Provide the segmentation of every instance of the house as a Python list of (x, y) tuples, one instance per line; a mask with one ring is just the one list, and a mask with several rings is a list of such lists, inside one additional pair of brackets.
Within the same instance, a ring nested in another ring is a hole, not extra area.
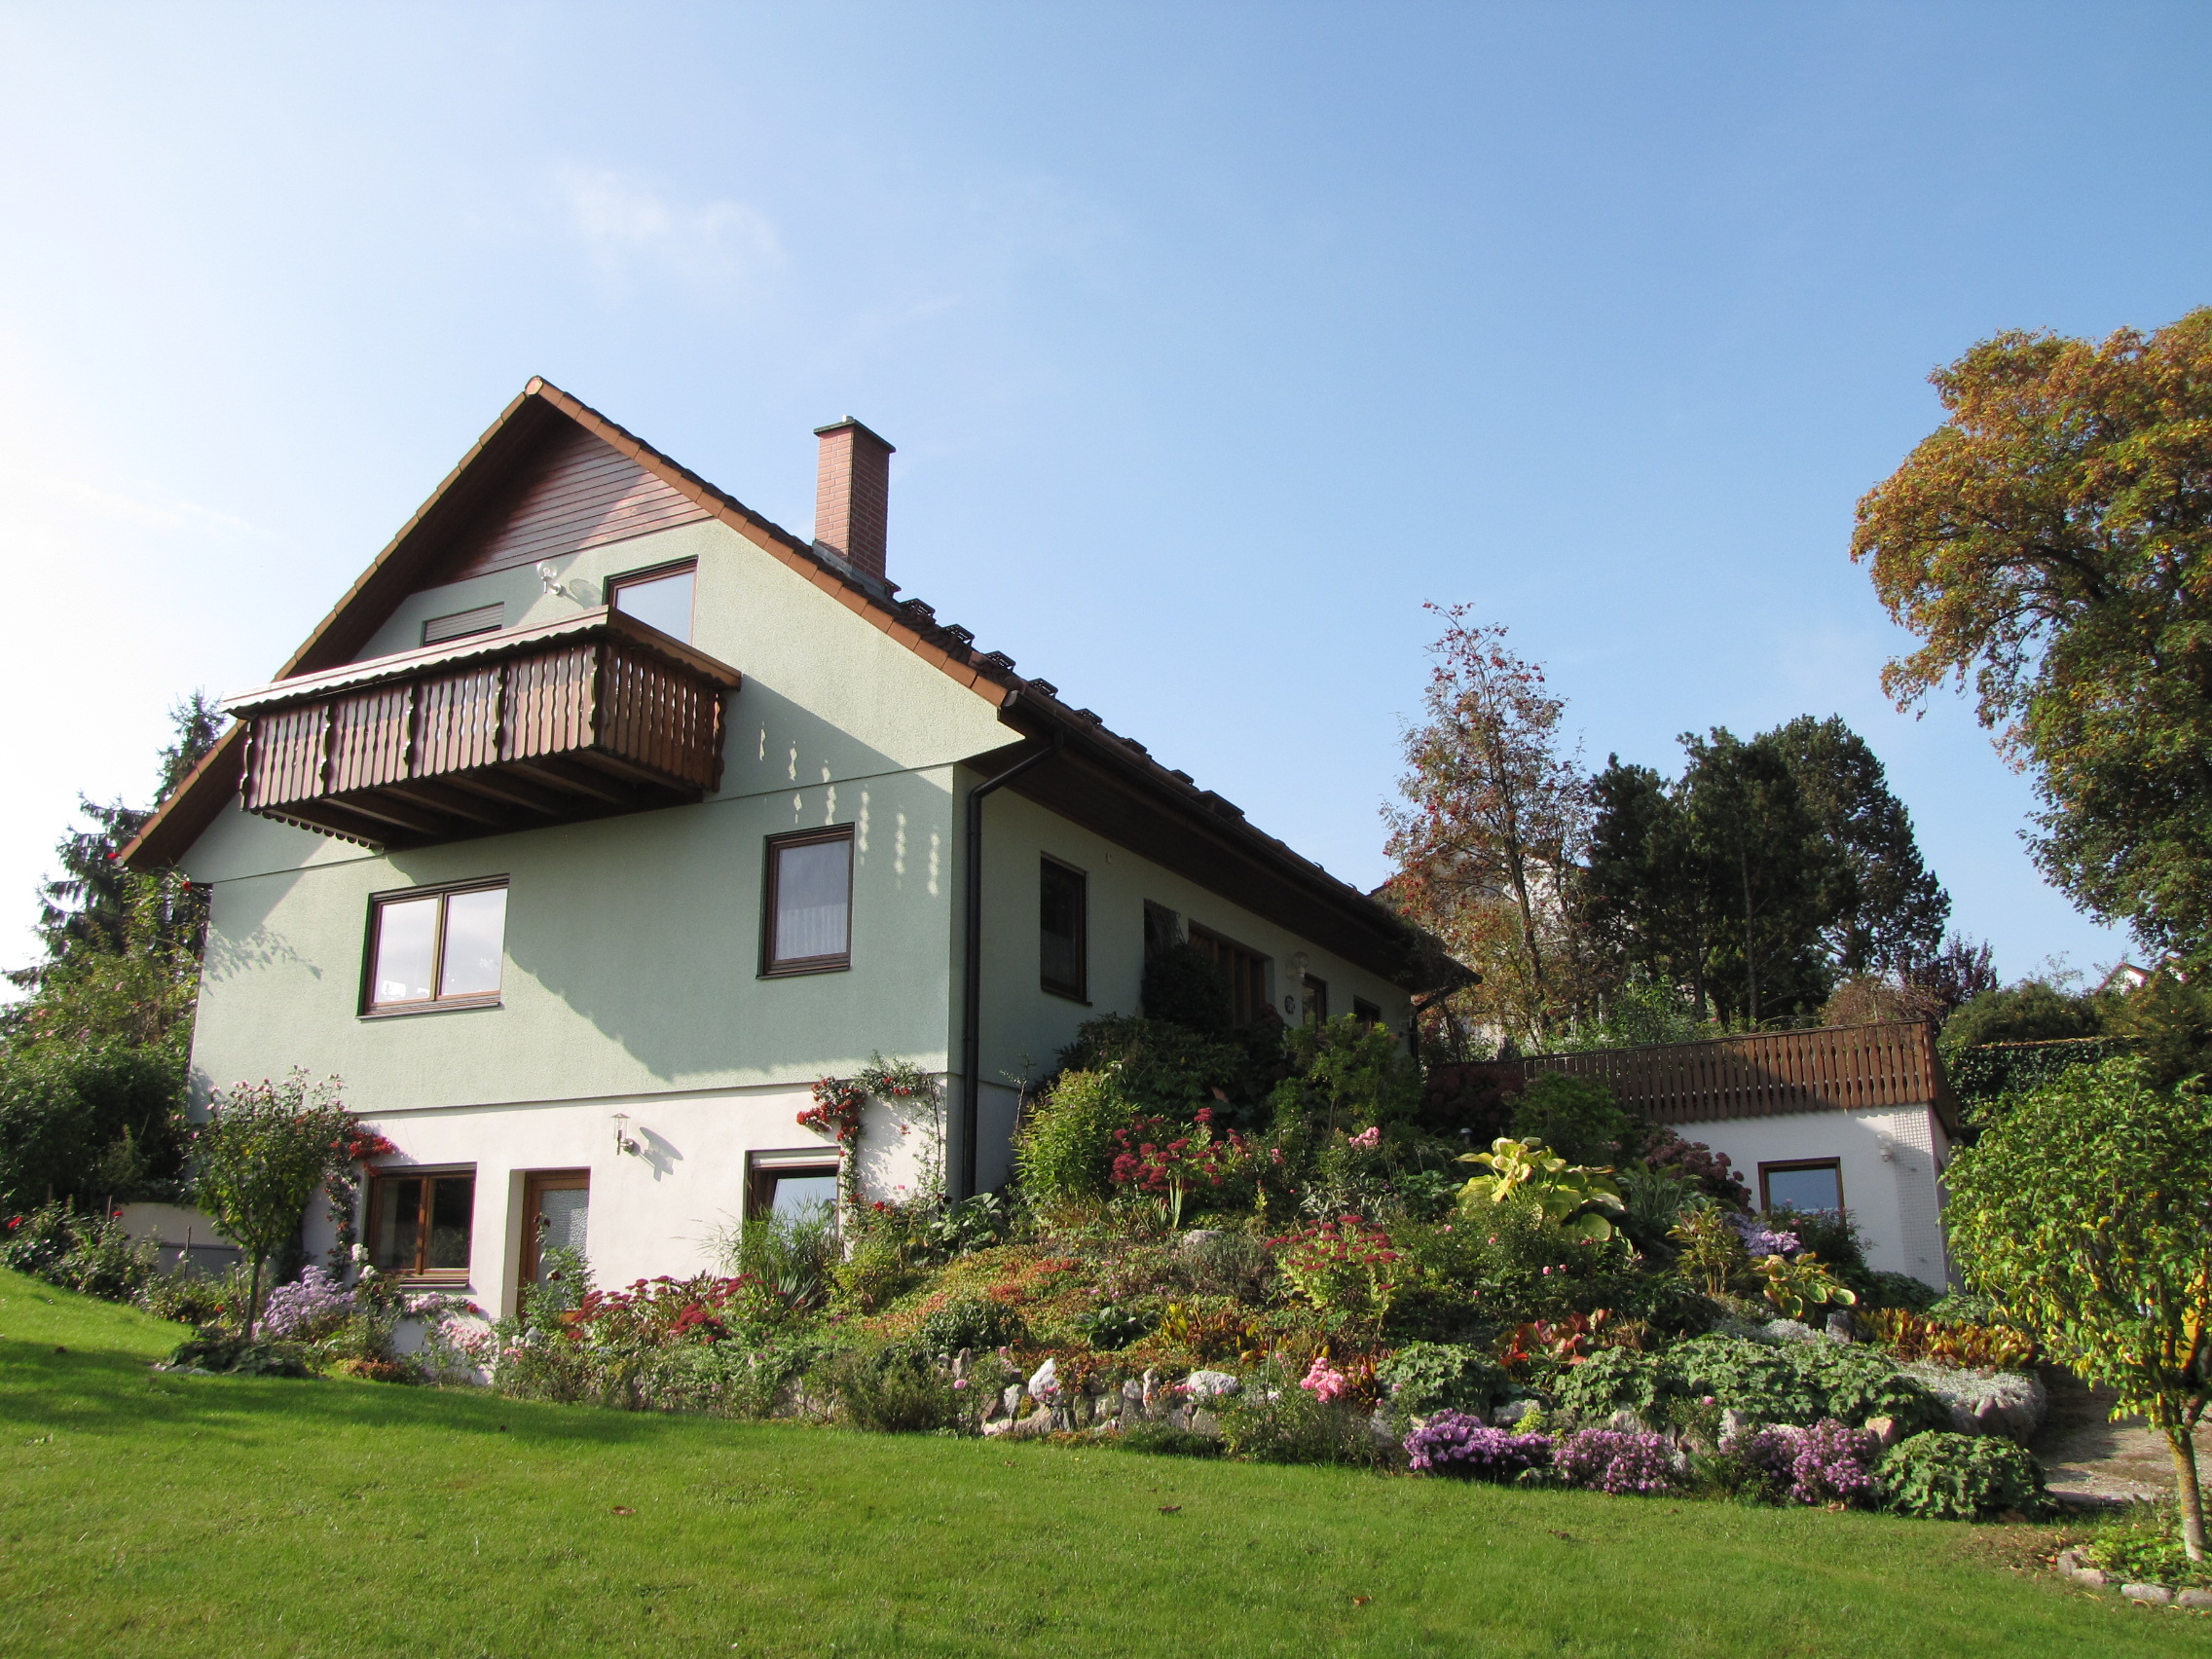
[(887, 1198), (927, 1185), (936, 1157), (955, 1198), (1005, 1180), (1018, 1097), (1088, 1017), (1136, 1010), (1146, 951), (1186, 939), (1211, 957), (1241, 1019), (1356, 1013), (1405, 1028), (1414, 997), (1466, 977), (1422, 933), (1254, 827), (1232, 805), (898, 590), (885, 571), (890, 445), (856, 420), (822, 427), (815, 537), (793, 536), (545, 382), (534, 379), (268, 683), (226, 699), (238, 721), (124, 854), (135, 867), (173, 865), (211, 890), (211, 918), (191, 1067), (195, 1093), (301, 1067), (343, 1079), (349, 1102), (399, 1150), (370, 1172), (359, 1226), (379, 1266), (510, 1309), (544, 1239), (586, 1244), (603, 1282), (700, 1270), (737, 1217), (825, 1194), (839, 1166), (836, 1143), (796, 1124), (818, 1078), (852, 1075), (876, 1055), (914, 1062), (943, 1081), (943, 1125), (867, 1109), (856, 1162), (864, 1193)]
[(1910, 1020), (1723, 1038), (1710, 1041), (1534, 1056), (1520, 1062), (1524, 1077), (1553, 1070), (1604, 1084), (1618, 1102), (1649, 1122), (1727, 1157), (1760, 1207), (1850, 1211), (1864, 1236), (1869, 1268), (1911, 1275), (1940, 1289), (1951, 1279), (1941, 1222), (1941, 1175), (1961, 1124), (1931, 1024)]

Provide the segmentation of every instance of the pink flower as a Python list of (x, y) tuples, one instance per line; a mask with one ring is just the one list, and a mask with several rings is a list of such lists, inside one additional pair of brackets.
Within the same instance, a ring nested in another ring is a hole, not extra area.
[(1350, 1137), (1349, 1144), (1353, 1147), (1362, 1150), (1376, 1150), (1381, 1144), (1381, 1125), (1376, 1124), (1357, 1135)]
[(1321, 1401), (1330, 1402), (1342, 1397), (1347, 1390), (1348, 1381), (1345, 1374), (1330, 1367), (1324, 1355), (1316, 1355), (1300, 1385), (1311, 1392)]

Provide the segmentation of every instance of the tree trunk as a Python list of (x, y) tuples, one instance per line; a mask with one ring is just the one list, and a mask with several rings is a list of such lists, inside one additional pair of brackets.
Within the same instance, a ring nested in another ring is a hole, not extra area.
[(253, 1340), (258, 1316), (262, 1264), (261, 1257), (256, 1253), (251, 1263), (249, 1278), (249, 1295), (244, 1323), (244, 1339), (249, 1343)]
[(2192, 1428), (2187, 1420), (2165, 1427), (2175, 1470), (2185, 1551), (2189, 1560), (2199, 1563), (2205, 1559), (2205, 1537), (2202, 1500)]
[(1523, 854), (1518, 842), (1508, 842), (1509, 869), (1521, 917), (1524, 946), (1530, 962), (1531, 989), (1534, 997), (1533, 1023), (1539, 1040), (1548, 1032), (1547, 1000), (1543, 969), (1534, 923), (1532, 901), (1530, 896)]

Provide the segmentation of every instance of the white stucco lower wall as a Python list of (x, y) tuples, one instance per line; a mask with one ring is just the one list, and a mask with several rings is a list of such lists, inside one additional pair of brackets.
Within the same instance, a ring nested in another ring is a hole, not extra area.
[[(813, 1104), (809, 1088), (788, 1087), (389, 1112), (367, 1121), (400, 1150), (371, 1172), (424, 1168), (470, 1168), (475, 1176), (468, 1283), (453, 1288), (496, 1316), (514, 1311), (521, 1257), (526, 1177), (534, 1171), (589, 1170), (587, 1251), (597, 1285), (608, 1289), (663, 1274), (681, 1277), (719, 1267), (715, 1241), (741, 1219), (746, 1201), (749, 1154), (805, 1149), (835, 1159), (834, 1141), (796, 1124), (796, 1115)], [(895, 1199), (913, 1192), (923, 1178), (932, 1136), (929, 1125), (872, 1103), (864, 1113), (857, 1159), (864, 1197)], [(305, 1240), (312, 1259), (320, 1259), (335, 1241), (322, 1205), (312, 1206)], [(986, 1098), (982, 1114), (987, 1123), (1011, 1118), (1011, 1095), (1005, 1107)], [(640, 1151), (616, 1149), (616, 1114), (628, 1116), (621, 1129)]]
[(1760, 1163), (1837, 1159), (1844, 1202), (1862, 1233), (1869, 1268), (1909, 1274), (1938, 1288), (1949, 1285), (1948, 1260), (1940, 1220), (1940, 1172), (1949, 1156), (1948, 1138), (1932, 1108), (1915, 1106), (1858, 1112), (1828, 1111), (1673, 1124), (1685, 1140), (1701, 1142), (1727, 1156), (1757, 1200)]

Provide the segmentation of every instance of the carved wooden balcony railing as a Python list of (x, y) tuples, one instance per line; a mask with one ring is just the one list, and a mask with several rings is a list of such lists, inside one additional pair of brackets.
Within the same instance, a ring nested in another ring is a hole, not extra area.
[(724, 696), (741, 684), (739, 672), (628, 615), (601, 608), (561, 623), (495, 634), (288, 680), (224, 700), (249, 726), (241, 804), (257, 814), (379, 848), (402, 848), (698, 801), (720, 784)]

